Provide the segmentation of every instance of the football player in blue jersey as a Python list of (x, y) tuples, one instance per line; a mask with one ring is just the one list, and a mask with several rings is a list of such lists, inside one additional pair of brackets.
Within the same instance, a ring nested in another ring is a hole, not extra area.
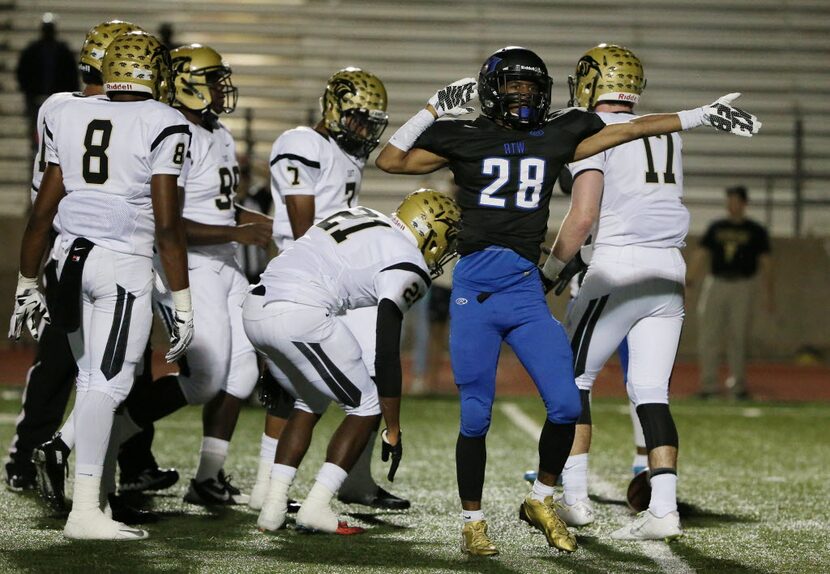
[[(461, 258), (454, 271), (450, 327), (450, 349), (453, 371), (461, 402), (461, 420), (456, 452), (458, 483), (463, 512), (462, 552), (489, 557), (499, 552), (489, 536), (481, 504), (486, 458), (485, 444), (495, 392), (495, 373), (502, 341), (508, 342), (530, 374), (546, 406), (546, 417), (539, 442), (539, 472), (531, 492), (520, 505), (520, 518), (545, 533), (548, 544), (568, 553), (577, 549), (576, 539), (555, 512), (554, 486), (570, 450), (581, 405), (573, 373), (571, 348), (565, 330), (551, 315), (545, 301), (543, 280), (555, 280), (564, 262), (549, 261), (542, 276), (537, 269), (548, 220), (550, 193), (562, 166), (631, 140), (707, 125), (749, 137), (761, 127), (756, 117), (728, 105), (738, 94), (727, 96), (710, 105), (674, 114), (655, 114), (608, 126), (595, 114), (574, 108), (549, 113), (552, 83), (543, 60), (531, 50), (511, 45), (492, 54), (482, 65), (478, 78), (464, 78), (435, 93), (427, 105), (398, 130), (379, 154), (375, 165), (388, 173), (423, 174), (448, 166), (460, 190), (458, 198), (463, 215), (458, 247)], [(475, 120), (435, 121), (440, 118), (462, 115), (474, 111), (466, 104), (478, 95), (482, 113)]]

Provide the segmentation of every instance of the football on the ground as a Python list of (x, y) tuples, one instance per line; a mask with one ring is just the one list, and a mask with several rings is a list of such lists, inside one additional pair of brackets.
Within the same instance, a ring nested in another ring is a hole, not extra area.
[(640, 512), (647, 509), (649, 505), (651, 496), (651, 487), (649, 477), (649, 469), (646, 468), (635, 475), (629, 484), (626, 496), (629, 507), (636, 512)]

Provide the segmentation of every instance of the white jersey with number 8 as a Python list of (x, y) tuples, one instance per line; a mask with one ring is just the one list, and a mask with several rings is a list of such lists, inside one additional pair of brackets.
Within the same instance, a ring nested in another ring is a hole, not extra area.
[(188, 149), (190, 134), (188, 123), (181, 113), (155, 100), (129, 101), (114, 101), (104, 98), (71, 98), (60, 101), (45, 114), (46, 161), (60, 166), (67, 195), (59, 204), (59, 215), (63, 233), (67, 238), (84, 237), (96, 244), (120, 253), (152, 256), (154, 229), (150, 184), (153, 175), (162, 174), (180, 175)]

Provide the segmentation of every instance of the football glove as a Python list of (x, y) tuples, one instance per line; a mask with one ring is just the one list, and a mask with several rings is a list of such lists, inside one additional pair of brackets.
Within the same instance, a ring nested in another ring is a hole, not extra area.
[(575, 256), (564, 266), (557, 276), (552, 285), (555, 295), (561, 295), (570, 282), (573, 277), (589, 267), (584, 262), (579, 251)]
[(193, 337), (193, 314), (189, 287), (181, 290), (171, 292), (174, 305), (174, 315), (171, 336), (171, 347), (165, 357), (168, 363), (172, 363), (176, 361), (184, 355)]
[(475, 78), (467, 77), (456, 81), (441, 89), (427, 101), (435, 109), (438, 118), (445, 116), (450, 116), (455, 117), (470, 113), (474, 111), (474, 107), (464, 106), (469, 102), (477, 97), (477, 82)]
[(174, 318), (170, 340), (170, 349), (165, 357), (168, 363), (174, 363), (185, 354), (193, 336), (193, 311), (186, 311), (174, 310)]
[(36, 278), (28, 278), (19, 274), (15, 297), (14, 310), (11, 318), (9, 331), (8, 335), (10, 339), (19, 340), (24, 323), (25, 323), (34, 340), (38, 341), (44, 326), (50, 323), (50, 318), (46, 303), (45, 297), (39, 289)]
[(690, 129), (700, 125), (710, 126), (722, 131), (745, 137), (751, 137), (760, 130), (762, 123), (753, 115), (741, 109), (731, 106), (731, 102), (740, 96), (740, 93), (730, 93), (720, 98), (712, 104), (691, 110), (680, 112), (681, 124), (683, 129)]
[(387, 429), (384, 429), (381, 436), (382, 440), (382, 444), (381, 457), (383, 462), (387, 462), (391, 459), (391, 463), (387, 477), (390, 482), (393, 481), (402, 457), (402, 432), (399, 432), (398, 437), (398, 441), (396, 445), (391, 445), (387, 439)]

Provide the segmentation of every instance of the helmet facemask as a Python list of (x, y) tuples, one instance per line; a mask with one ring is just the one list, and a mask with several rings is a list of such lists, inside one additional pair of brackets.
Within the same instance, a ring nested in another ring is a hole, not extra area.
[[(238, 99), (238, 89), (233, 84), (231, 78), (231, 68), (224, 66), (218, 66), (189, 73), (189, 79), (183, 76), (180, 82), (182, 91), (196, 97), (205, 104), (202, 110), (212, 112), (216, 114), (222, 113), (229, 114), (235, 110)], [(215, 97), (221, 94), (221, 98)], [(218, 104), (220, 99), (222, 103)]]
[(372, 110), (353, 108), (339, 112), (340, 117), (337, 130), (329, 130), (337, 143), (344, 151), (357, 157), (367, 157), (379, 145), (380, 137), (388, 123), (388, 117), (386, 113), (379, 110)]
[(498, 51), (489, 57), (480, 70), (478, 81), (478, 89), (482, 114), (513, 129), (527, 130), (535, 128), (545, 120), (550, 106), (552, 81), (543, 62), (537, 54), (524, 48), (513, 46)]

